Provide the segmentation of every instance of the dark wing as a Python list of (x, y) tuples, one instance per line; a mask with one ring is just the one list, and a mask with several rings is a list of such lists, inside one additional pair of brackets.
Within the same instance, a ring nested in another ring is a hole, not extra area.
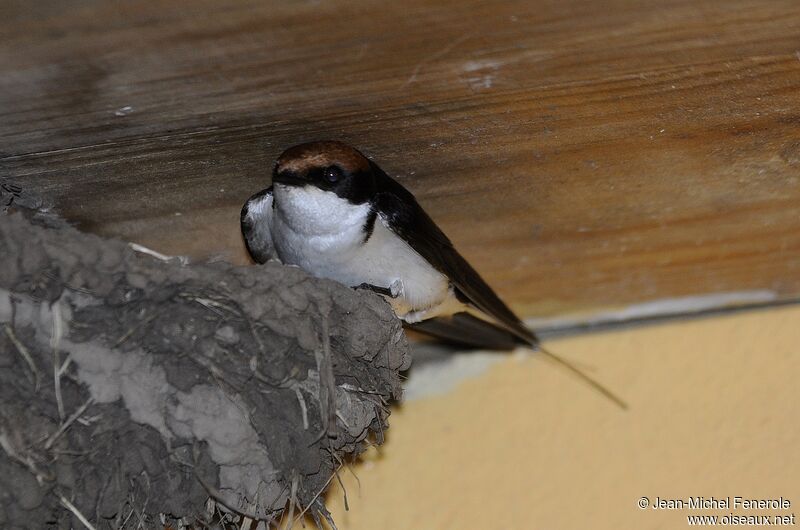
[(456, 294), (463, 300), (491, 317), (525, 343), (535, 347), (538, 343), (537, 338), (504, 303), (471, 266), (456, 250), (448, 238), (421, 207), (411, 193), (381, 170), (378, 166), (372, 163), (377, 189), (374, 206), (382, 218), (386, 220), (392, 230), (403, 238), (417, 252), (439, 271), (448, 277), (456, 288)]
[(438, 338), (450, 343), (478, 349), (503, 350), (511, 350), (521, 345), (529, 345), (528, 340), (523, 340), (506, 328), (481, 319), (466, 312), (437, 317), (412, 324), (405, 324), (406, 327)]
[(240, 223), (242, 233), (246, 248), (254, 261), (258, 263), (263, 263), (276, 256), (271, 234), (271, 226), (273, 211), (273, 189), (272, 186), (250, 197), (241, 210)]

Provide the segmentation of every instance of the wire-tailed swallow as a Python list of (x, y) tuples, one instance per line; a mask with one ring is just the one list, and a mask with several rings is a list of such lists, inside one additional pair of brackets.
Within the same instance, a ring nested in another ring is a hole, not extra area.
[(537, 346), (537, 338), (506, 305), (459, 253), (448, 238), (421, 207), (411, 193), (357, 150), (340, 142), (325, 141), (302, 144), (286, 150), (278, 159), (273, 172), (273, 185), (250, 198), (241, 211), (241, 228), (248, 251), (256, 262), (262, 263), (272, 258), (300, 267), (313, 275), (333, 279), (350, 286), (367, 288), (384, 295), (398, 316), (414, 328), (458, 342), (481, 347), (508, 349), (518, 345)]
[(272, 186), (252, 196), (241, 209), (241, 227), (247, 250), (255, 262), (263, 263), (271, 259), (298, 266), (315, 276), (332, 279), (353, 287), (367, 288), (384, 296), (395, 312), (409, 327), (458, 343), (488, 349), (511, 349), (522, 344), (537, 349), (561, 364), (624, 408), (624, 402), (578, 369), (540, 346), (536, 335), (528, 329), (458, 252), (448, 238), (421, 207), (412, 194), (359, 151), (341, 142), (323, 141), (300, 144), (281, 153), (274, 168)]

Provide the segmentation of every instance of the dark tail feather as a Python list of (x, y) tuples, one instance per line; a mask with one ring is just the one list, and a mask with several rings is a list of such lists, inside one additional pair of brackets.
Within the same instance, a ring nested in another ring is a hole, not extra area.
[(544, 348), (539, 345), (538, 351), (559, 364), (571, 372), (580, 379), (600, 393), (623, 410), (627, 410), (628, 406), (626, 402), (598, 381), (579, 369), (574, 365), (566, 360)]
[(504, 328), (478, 318), (465, 312), (447, 316), (438, 317), (413, 324), (406, 324), (408, 328), (430, 335), (448, 342), (473, 348), (497, 350), (511, 350), (521, 346), (537, 347), (538, 343), (534, 338), (533, 344), (521, 338), (516, 334)]
[(521, 346), (527, 346), (540, 352), (572, 373), (623, 410), (627, 410), (627, 403), (602, 384), (565, 359), (542, 347), (534, 333), (530, 332), (531, 340), (524, 340), (519, 332), (509, 330), (476, 317), (465, 312), (447, 316), (438, 317), (413, 324), (405, 324), (409, 328), (427, 334), (451, 343), (477, 349), (506, 350), (511, 350)]

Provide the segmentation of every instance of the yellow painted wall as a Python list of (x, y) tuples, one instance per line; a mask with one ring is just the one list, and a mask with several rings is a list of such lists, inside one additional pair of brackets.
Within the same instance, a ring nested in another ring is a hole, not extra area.
[(349, 471), (342, 471), (351, 511), (343, 510), (341, 489), (336, 487), (328, 497), (339, 530), (412, 529), (659, 529), (688, 528), (686, 515), (699, 513), (725, 515), (734, 510), (641, 510), (636, 503), (641, 498), (733, 497), (790, 499), (790, 509), (736, 511), (748, 515), (800, 514), (800, 307), (794, 306), (568, 338), (550, 342), (547, 346), (586, 369), (629, 401), (630, 410), (624, 413), (547, 358), (510, 356), (481, 376), (464, 382), (449, 394), (406, 403), (392, 413), (387, 443), (354, 468), (361, 486)]

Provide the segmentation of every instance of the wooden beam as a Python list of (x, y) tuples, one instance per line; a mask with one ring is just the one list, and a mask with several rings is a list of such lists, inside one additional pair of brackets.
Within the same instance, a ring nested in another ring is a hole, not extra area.
[(51, 198), (64, 215), (86, 229), (135, 241), (166, 253), (245, 260), (238, 232), (238, 211), (247, 196), (267, 185), (274, 158), (286, 147), (310, 139), (337, 138), (356, 145), (407, 186), (496, 290), (526, 317), (586, 313), (657, 299), (741, 291), (780, 301), (800, 296), (800, 81), (800, 5), (795, 1), (535, 1), (387, 2), (199, 1), (190, 8), (162, 0), (135, 2), (86, 0), (73, 5), (8, 3), (0, 8), (0, 177)]

